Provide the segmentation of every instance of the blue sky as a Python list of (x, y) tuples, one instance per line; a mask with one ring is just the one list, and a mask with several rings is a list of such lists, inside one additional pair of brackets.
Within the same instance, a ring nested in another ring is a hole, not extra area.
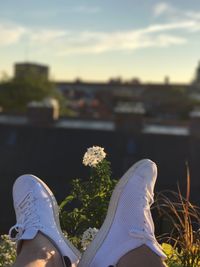
[(81, 0), (20, 0), (16, 1), (10, 0), (0, 0), (0, 72), (6, 71), (11, 76), (13, 72), (12, 66), (14, 62), (25, 61), (30, 61), (47, 64), (51, 67), (51, 77), (56, 80), (72, 80), (79, 77), (85, 80), (107, 80), (111, 77), (121, 76), (125, 81), (137, 77), (144, 82), (158, 82), (163, 81), (165, 76), (169, 76), (172, 82), (190, 82), (193, 78), (195, 69), (200, 59), (200, 0), (192, 0), (161, 1), (153, 0)]

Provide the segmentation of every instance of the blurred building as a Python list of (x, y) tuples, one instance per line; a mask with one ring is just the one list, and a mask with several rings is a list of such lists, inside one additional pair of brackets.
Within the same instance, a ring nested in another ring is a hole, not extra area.
[(22, 63), (16, 63), (14, 66), (14, 78), (23, 78), (31, 76), (40, 78), (48, 80), (49, 72), (49, 67), (44, 65), (32, 63), (26, 62)]
[[(56, 86), (66, 98), (68, 107), (76, 117), (80, 118), (113, 119), (116, 109), (123, 108), (135, 109), (139, 105), (144, 107), (148, 116), (162, 120), (187, 119), (191, 106), (189, 102), (190, 98), (196, 99), (200, 97), (200, 66), (198, 66), (195, 74), (195, 78), (193, 84), (178, 84), (170, 83), (170, 77), (165, 77), (162, 83), (141, 83), (139, 79), (135, 78), (129, 81), (124, 81), (120, 78), (113, 78), (106, 82), (87, 82), (80, 79), (71, 82), (67, 81), (56, 81)], [(43, 65), (31, 63), (17, 63), (15, 66), (15, 78), (24, 77), (31, 74), (48, 79), (49, 67)], [(182, 95), (179, 92), (184, 91)]]
[(195, 84), (200, 86), (200, 61), (199, 64), (196, 70), (194, 82)]

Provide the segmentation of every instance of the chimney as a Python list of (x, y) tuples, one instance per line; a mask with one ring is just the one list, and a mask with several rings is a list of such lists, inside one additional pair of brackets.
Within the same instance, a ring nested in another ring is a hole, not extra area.
[(169, 76), (165, 76), (164, 80), (164, 84), (167, 85), (169, 85), (170, 81), (170, 80)]
[(115, 119), (116, 129), (117, 129), (124, 132), (134, 132), (139, 133), (142, 131), (144, 119), (145, 111), (145, 109), (142, 103), (134, 103), (136, 104), (130, 103), (125, 103), (121, 102), (123, 103), (118, 103), (118, 104), (115, 108)]
[(40, 102), (34, 101), (29, 103), (27, 107), (28, 109), (28, 117), (31, 124), (38, 125), (50, 125), (57, 121), (59, 117), (59, 104), (57, 100), (52, 98), (48, 98)]

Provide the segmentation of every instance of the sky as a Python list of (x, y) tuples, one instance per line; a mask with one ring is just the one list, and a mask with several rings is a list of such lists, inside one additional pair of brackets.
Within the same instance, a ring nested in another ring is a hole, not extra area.
[(13, 76), (13, 63), (26, 61), (50, 65), (51, 79), (67, 81), (79, 78), (86, 81), (106, 81), (112, 77), (120, 77), (126, 81), (137, 78), (144, 82), (163, 82), (165, 77), (169, 77), (171, 82), (182, 83), (190, 83), (194, 77), (195, 70), (200, 60), (200, 0), (178, 0), (168, 1), (146, 0), (20, 0), (0, 0), (0, 74), (6, 73)]

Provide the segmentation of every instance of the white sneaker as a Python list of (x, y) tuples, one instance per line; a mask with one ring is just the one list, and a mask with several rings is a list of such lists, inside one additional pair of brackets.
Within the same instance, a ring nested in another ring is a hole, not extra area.
[[(52, 242), (57, 248), (63, 257), (63, 262), (67, 266), (76, 267), (78, 263), (80, 256), (79, 252), (64, 236), (61, 230), (59, 220), (59, 211), (57, 203), (53, 194), (46, 184), (36, 177), (32, 175), (21, 175), (15, 182), (13, 188), (13, 199), (16, 216), (17, 223), (10, 229), (9, 234), (12, 240), (16, 241), (33, 239), (39, 231), (49, 238)], [(12, 237), (14, 231), (17, 232), (17, 236)]]
[(154, 233), (154, 225), (150, 210), (150, 205), (152, 204), (154, 195), (153, 191), (157, 176), (157, 168), (155, 163), (147, 159), (145, 159), (138, 162), (131, 167), (119, 181), (112, 195), (109, 206), (106, 218), (101, 228), (94, 239), (91, 243), (86, 251), (83, 255), (78, 266), (81, 267), (104, 267), (115, 266), (121, 257), (130, 251), (145, 244), (158, 255), (164, 259), (167, 258), (166, 257), (156, 239)]

